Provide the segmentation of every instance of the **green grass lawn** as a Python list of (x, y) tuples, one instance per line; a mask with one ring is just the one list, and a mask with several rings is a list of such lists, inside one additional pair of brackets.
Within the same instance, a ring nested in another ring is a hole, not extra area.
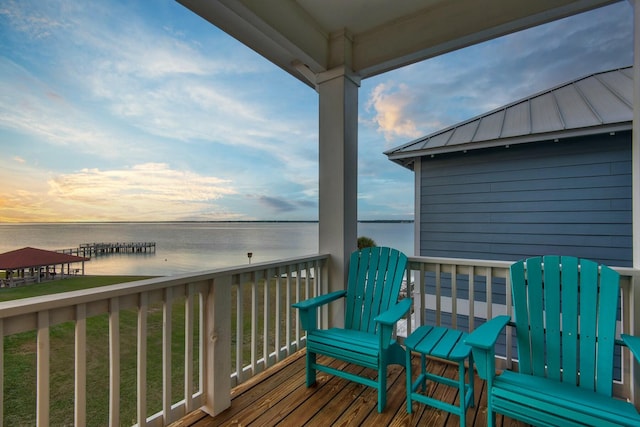
[[(31, 331), (5, 337), (4, 368), (4, 425), (18, 426), (35, 425), (36, 391), (36, 331)], [(108, 316), (104, 314), (87, 319), (87, 420), (90, 425), (102, 426), (108, 424), (109, 388)], [(68, 322), (51, 327), (50, 334), (51, 360), (51, 426), (73, 425), (74, 373), (74, 322)], [(136, 385), (137, 315), (136, 310), (122, 310), (120, 314), (120, 345), (121, 383), (120, 415), (122, 425), (133, 425), (136, 420)], [(147, 389), (148, 416), (161, 410), (162, 384), (162, 304), (149, 306), (147, 321)], [(121, 276), (80, 276), (50, 282), (0, 290), (0, 301), (78, 290), (143, 279), (143, 277)], [(184, 387), (184, 331), (185, 317), (183, 300), (176, 300), (172, 308), (172, 391), (172, 402), (182, 399)], [(243, 359), (245, 364), (250, 362), (251, 310), (250, 286), (243, 293)], [(262, 354), (264, 283), (257, 287), (258, 330), (258, 360)], [(236, 292), (235, 286), (232, 293), (231, 335), (232, 339), (232, 365), (235, 366)], [(270, 307), (275, 307), (275, 279), (269, 283)], [(194, 360), (198, 358), (198, 325), (195, 321)], [(268, 322), (271, 336), (275, 327), (275, 313), (271, 312)], [(281, 307), (285, 307), (285, 286), (282, 282)], [(285, 323), (283, 314), (282, 323), (279, 327), (284, 341)], [(196, 362), (194, 378), (198, 378)]]
[(133, 276), (72, 276), (64, 279), (33, 284), (12, 288), (6, 288), (0, 289), (0, 301), (5, 301), (31, 297), (92, 288), (108, 285), (127, 282), (144, 279), (149, 277)]

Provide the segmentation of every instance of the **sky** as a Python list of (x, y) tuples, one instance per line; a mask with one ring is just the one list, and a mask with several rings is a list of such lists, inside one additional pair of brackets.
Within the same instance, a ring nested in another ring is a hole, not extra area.
[[(0, 0), (0, 222), (303, 220), (318, 220), (318, 93), (173, 0)], [(359, 220), (414, 219), (414, 173), (392, 162), (382, 153), (389, 149), (538, 92), (593, 73), (633, 65), (632, 4), (623, 2), (456, 51), (362, 81), (359, 92), (358, 163), (358, 216)]]

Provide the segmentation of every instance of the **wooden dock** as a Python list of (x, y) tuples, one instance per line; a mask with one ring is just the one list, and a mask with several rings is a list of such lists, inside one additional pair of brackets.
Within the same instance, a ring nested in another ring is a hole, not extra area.
[(106, 243), (102, 242), (100, 243), (84, 243), (79, 245), (78, 252), (81, 256), (89, 257), (109, 254), (122, 253), (155, 253), (156, 249), (156, 242), (126, 242)]

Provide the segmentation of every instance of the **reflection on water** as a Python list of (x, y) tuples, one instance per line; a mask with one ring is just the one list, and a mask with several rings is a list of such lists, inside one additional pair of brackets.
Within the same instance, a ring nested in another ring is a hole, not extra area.
[[(318, 223), (260, 223), (102, 223), (80, 224), (0, 224), (0, 253), (28, 246), (52, 250), (77, 247), (82, 243), (105, 242), (156, 242), (156, 253), (118, 253), (95, 256), (84, 265), (86, 274), (170, 275), (249, 263), (248, 252), (252, 252), (251, 262), (255, 263), (310, 254), (318, 253)], [(413, 223), (359, 223), (358, 234), (373, 238), (377, 244), (395, 247), (409, 255), (413, 255)]]

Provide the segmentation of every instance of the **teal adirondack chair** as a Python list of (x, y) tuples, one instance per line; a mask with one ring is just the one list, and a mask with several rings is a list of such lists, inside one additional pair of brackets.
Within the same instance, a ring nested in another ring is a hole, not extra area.
[[(508, 316), (499, 316), (480, 326), (468, 336), (466, 343), (471, 346), (479, 375), (487, 381), (488, 426), (494, 426), (496, 412), (534, 425), (591, 426), (640, 426), (640, 416), (632, 404), (612, 397), (615, 344), (627, 345), (640, 361), (640, 338), (622, 334), (620, 342), (615, 339), (619, 296), (619, 274), (606, 266), (587, 260), (570, 257), (546, 256), (519, 261), (512, 265), (510, 270), (515, 318), (514, 324)], [(494, 345), (498, 336), (507, 324), (515, 326), (518, 351), (518, 373), (507, 370), (495, 376), (495, 358)]]
[[(318, 370), (378, 389), (378, 411), (382, 412), (386, 403), (386, 388), (387, 368), (389, 364), (405, 365), (405, 352), (392, 336), (395, 325), (407, 312), (412, 304), (409, 298), (397, 301), (407, 262), (407, 256), (395, 249), (383, 247), (373, 247), (353, 252), (350, 259), (347, 290), (333, 292), (293, 304), (295, 308), (299, 309), (302, 326), (307, 332), (306, 343), (306, 383), (308, 388), (316, 382), (316, 370)], [(317, 326), (318, 308), (340, 298), (344, 298), (345, 310), (344, 328), (319, 329)], [(346, 372), (316, 362), (319, 354), (376, 370), (378, 375), (376, 380)]]

